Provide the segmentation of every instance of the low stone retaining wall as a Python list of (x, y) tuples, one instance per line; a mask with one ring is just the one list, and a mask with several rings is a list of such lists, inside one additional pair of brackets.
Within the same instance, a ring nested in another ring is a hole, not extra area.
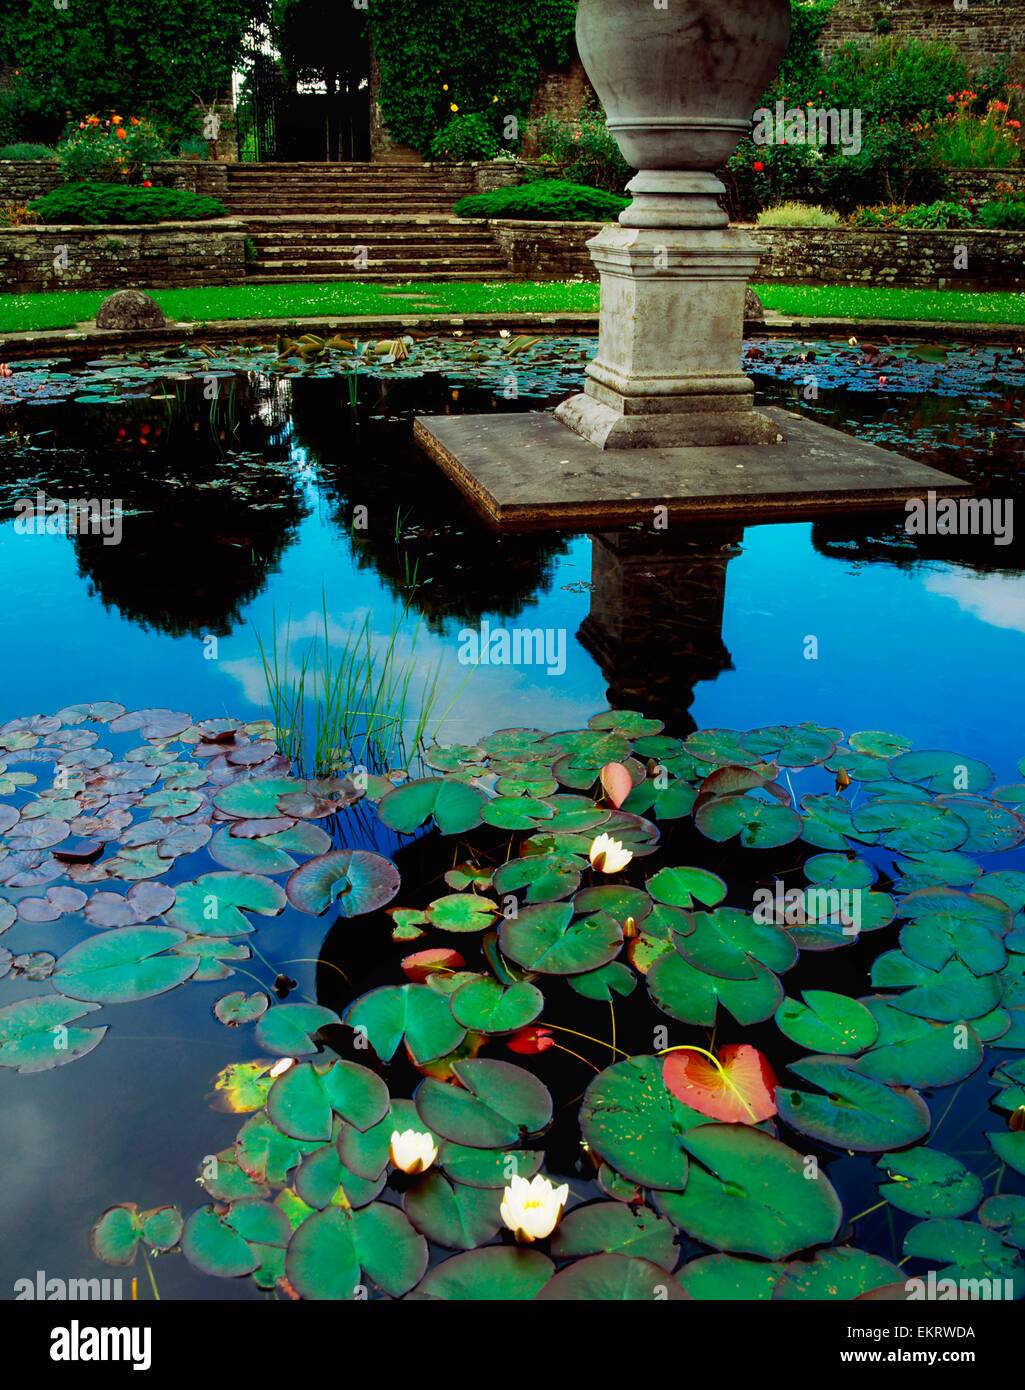
[[(751, 228), (765, 255), (757, 279), (792, 284), (835, 284), (904, 286), (912, 288), (1025, 290), (1025, 232), (996, 232), (977, 230), (920, 231), (864, 231), (853, 229), (783, 229)], [(546, 279), (597, 278), (585, 245), (600, 229), (600, 223), (566, 223), (502, 220), (489, 223), (513, 274), (527, 278)]]
[[(63, 181), (56, 161), (17, 161), (1, 160), (0, 165), (0, 204), (11, 203), (22, 206), (51, 191)], [(215, 197), (223, 195), (227, 187), (227, 166), (223, 163), (215, 163), (204, 161), (173, 160), (159, 162), (152, 167), (152, 180), (156, 185), (175, 188)]]
[(245, 280), (245, 224), (232, 218), (203, 222), (171, 222), (154, 225), (62, 226), (36, 225), (0, 230), (0, 290), (8, 294), (77, 289), (163, 288), (239, 284)]

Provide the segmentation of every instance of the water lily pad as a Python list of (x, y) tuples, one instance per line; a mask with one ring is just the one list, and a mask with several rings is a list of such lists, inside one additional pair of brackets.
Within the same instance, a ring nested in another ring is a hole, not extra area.
[(801, 835), (803, 827), (801, 817), (791, 808), (778, 803), (759, 800), (746, 796), (731, 795), (711, 798), (695, 811), (695, 825), (711, 840), (721, 843), (738, 836), (744, 848), (773, 848), (790, 843)]
[(308, 915), (320, 916), (330, 908), (336, 908), (342, 917), (349, 918), (377, 911), (391, 901), (398, 893), (401, 882), (399, 873), (391, 861), (373, 852), (358, 850), (344, 850), (321, 855), (308, 861), (292, 873), (286, 883), (285, 890), (289, 903)]
[(426, 908), (425, 916), (430, 923), (441, 930), (457, 933), (476, 933), (487, 929), (492, 923), (498, 908), (491, 900), (475, 894), (452, 894), (435, 900)]
[(453, 1183), (435, 1169), (418, 1178), (403, 1197), (403, 1209), (415, 1229), (432, 1242), (448, 1249), (471, 1250), (489, 1241), (503, 1225), (500, 1213), (501, 1196), (497, 1191)]
[(253, 1272), (260, 1264), (259, 1258), (247, 1241), (231, 1226), (227, 1215), (220, 1214), (214, 1206), (207, 1206), (193, 1213), (186, 1223), (182, 1239), (182, 1250), (189, 1262), (204, 1273), (225, 1278), (237, 1278)]
[(798, 1261), (786, 1266), (773, 1291), (773, 1300), (850, 1301), (875, 1290), (903, 1280), (905, 1276), (897, 1265), (876, 1255), (846, 1246), (816, 1252), (811, 1261)]
[(862, 1004), (843, 995), (821, 990), (807, 990), (802, 994), (803, 1003), (787, 998), (776, 1012), (775, 1021), (784, 1035), (811, 1051), (836, 1055), (853, 1055), (875, 1044), (879, 1030), (878, 1025), (871, 1012)]
[(994, 780), (992, 770), (983, 763), (949, 751), (928, 750), (904, 753), (892, 759), (890, 766), (891, 775), (901, 781), (919, 783), (934, 792), (980, 792), (989, 787)]
[(664, 726), (661, 721), (646, 716), (636, 711), (610, 710), (593, 716), (588, 722), (591, 729), (602, 731), (612, 731), (620, 734), (629, 739), (648, 738), (660, 734)]
[(168, 925), (197, 934), (224, 937), (249, 934), (253, 929), (245, 913), (252, 912), (267, 916), (280, 915), (286, 904), (285, 890), (268, 878), (248, 873), (214, 872), (177, 886), (175, 905), (163, 916)]
[(754, 1254), (770, 1260), (784, 1259), (804, 1249), (829, 1242), (836, 1236), (843, 1216), (840, 1200), (824, 1172), (809, 1181), (803, 1156), (753, 1126), (702, 1124), (681, 1136), (681, 1142), (693, 1160), (685, 1191), (654, 1194), (658, 1209), (692, 1238), (725, 1252)]
[(554, 1273), (554, 1264), (538, 1250), (493, 1246), (456, 1255), (436, 1266), (418, 1286), (417, 1293), (431, 1298), (455, 1301), (497, 1301), (501, 1302), (535, 1300)]
[(498, 932), (502, 953), (523, 968), (553, 975), (574, 975), (599, 968), (614, 959), (621, 949), (623, 940), (621, 927), (613, 918), (601, 913), (574, 919), (572, 906), (567, 904), (545, 904), (527, 908), (516, 917), (504, 920)]
[(905, 801), (884, 797), (864, 803), (853, 812), (852, 823), (859, 836), (867, 835), (877, 838), (880, 844), (899, 853), (906, 854), (955, 850), (968, 839), (969, 829), (965, 821), (942, 805), (918, 801)]
[(1020, 1255), (1004, 1243), (996, 1233), (976, 1224), (954, 1219), (940, 1218), (918, 1224), (909, 1231), (904, 1242), (905, 1255), (936, 1261), (943, 1266), (937, 1273), (937, 1279), (948, 1279), (959, 1283), (963, 1280), (1010, 1280), (1010, 1297), (1017, 1300), (1025, 1290), (1025, 1275)]
[(771, 1299), (775, 1284), (785, 1269), (782, 1263), (724, 1254), (713, 1254), (689, 1261), (677, 1274), (678, 1282), (693, 1299), (704, 1301), (758, 1301)]
[(954, 959), (935, 971), (898, 951), (891, 951), (879, 956), (872, 965), (871, 978), (873, 986), (890, 989), (899, 988), (905, 991), (891, 1001), (894, 1008), (932, 1021), (955, 1023), (982, 1017), (991, 1012), (1001, 1001), (1000, 979), (995, 975), (975, 976), (960, 960)]
[(797, 960), (797, 950), (787, 932), (774, 924), (760, 922), (751, 915), (734, 908), (719, 908), (712, 912), (695, 912), (674, 934), (674, 944), (679, 954), (692, 965), (701, 970), (731, 980), (752, 980), (757, 977), (759, 964), (779, 973), (790, 969)]
[(439, 830), (446, 835), (461, 834), (479, 824), (487, 799), (482, 791), (463, 782), (438, 778), (412, 781), (388, 793), (379, 803), (378, 814), (383, 823), (390, 828), (403, 834), (412, 834), (429, 820), (433, 820)]
[(389, 1062), (404, 1039), (416, 1063), (426, 1063), (451, 1053), (463, 1040), (466, 1031), (453, 1017), (447, 999), (424, 985), (408, 984), (404, 986), (385, 986), (365, 994), (348, 1007), (343, 1017), (350, 1027), (364, 1031), (380, 1060)]
[(257, 1037), (262, 1047), (273, 1054), (294, 1057), (310, 1054), (319, 1050), (315, 1035), (323, 1028), (340, 1023), (338, 1015), (331, 1010), (316, 1004), (277, 1004), (258, 1021)]
[(987, 1137), (998, 1158), (1015, 1172), (1025, 1175), (1025, 1132), (988, 1132)]
[(142, 926), (116, 929), (80, 942), (61, 957), (54, 977), (59, 989), (72, 998), (91, 1002), (111, 1004), (131, 1002), (161, 994), (179, 985), (196, 973), (200, 961), (196, 955), (172, 955), (169, 949), (185, 940), (185, 934), (170, 927)]
[(888, 1087), (829, 1057), (813, 1057), (791, 1065), (789, 1069), (795, 1076), (820, 1088), (823, 1094), (798, 1091), (782, 1085), (776, 1090), (780, 1117), (798, 1132), (840, 1148), (863, 1152), (879, 1152), (907, 1146), (920, 1140), (929, 1132), (930, 1116), (928, 1108), (916, 1091)]
[(355, 1063), (338, 1060), (324, 1067), (309, 1063), (298, 1063), (276, 1079), (267, 1096), (266, 1107), (268, 1117), (282, 1133), (299, 1140), (329, 1140), (332, 1136), (335, 1113), (347, 1123), (363, 1133), (378, 1124), (389, 1111), (390, 1101), (386, 1084), (372, 1071)]
[(235, 991), (224, 996), (214, 1004), (214, 1016), (222, 1023), (232, 1028), (255, 1022), (262, 1017), (270, 1006), (270, 999), (266, 994), (259, 992), (248, 995), (243, 991)]
[(802, 768), (825, 762), (835, 751), (835, 741), (823, 732), (811, 726), (803, 725), (798, 727), (775, 726), (759, 729), (745, 735), (741, 742), (746, 751), (767, 762), (773, 762), (785, 768)]
[(613, 1064), (592, 1081), (584, 1096), (580, 1114), (581, 1132), (590, 1149), (620, 1174), (644, 1187), (682, 1189), (688, 1180), (688, 1157), (681, 1140), (685, 1129), (705, 1122), (705, 1117), (678, 1100), (664, 1085), (661, 1058), (638, 1056)]
[(546, 852), (533, 852), (524, 857), (507, 861), (496, 870), (494, 877), (494, 890), (503, 896), (526, 889), (525, 898), (530, 904), (552, 902), (569, 896), (579, 889), (582, 874), (588, 865), (586, 855), (555, 849)]
[(527, 1137), (543, 1132), (551, 1122), (553, 1111), (552, 1101), (546, 1087), (530, 1073), (512, 1064), (492, 1060), (479, 1059), (454, 1063), (453, 1070), (459, 1086), (446, 1085), (430, 1078), (421, 1083), (414, 1097), (419, 1114), (430, 1129), (445, 1139), (473, 1148), (495, 1148), (517, 1144)]
[(996, 1195), (985, 1200), (979, 1210), (979, 1220), (986, 1228), (997, 1232), (1005, 1243), (1021, 1250), (1025, 1249), (1025, 1197), (1014, 1195)]
[(727, 885), (719, 876), (699, 868), (683, 867), (679, 868), (664, 868), (646, 881), (646, 888), (651, 897), (657, 902), (686, 909), (692, 908), (696, 902), (708, 907), (717, 906), (726, 897)]
[(968, 828), (968, 837), (960, 843), (964, 851), (972, 854), (995, 853), (1013, 848), (1025, 841), (1025, 818), (1010, 809), (985, 798), (958, 794), (939, 797), (936, 802), (937, 807), (957, 816)]
[(108, 1028), (74, 1028), (67, 1026), (99, 1008), (99, 1004), (79, 1001), (59, 994), (47, 994), (14, 1001), (0, 1008), (0, 1066), (17, 1069), (22, 1075), (52, 1069), (85, 1056), (100, 1044)]
[(292, 871), (297, 868), (297, 862), (291, 855), (259, 838), (245, 838), (233, 836), (229, 828), (225, 827), (214, 836), (209, 846), (210, 857), (218, 864), (227, 869), (271, 876)]
[(654, 961), (647, 975), (649, 993), (657, 1006), (670, 1016), (685, 1022), (712, 1027), (720, 1003), (740, 1024), (747, 1025), (763, 1021), (773, 1015), (783, 999), (783, 989), (775, 975), (755, 961), (749, 961), (753, 978), (738, 980), (711, 974), (690, 964), (677, 951), (669, 951)]
[(107, 1210), (94, 1225), (90, 1234), (90, 1243), (94, 1255), (106, 1263), (116, 1266), (128, 1266), (133, 1262), (140, 1244), (144, 1243), (155, 1251), (162, 1252), (173, 1249), (181, 1238), (184, 1224), (177, 1208), (169, 1206), (154, 1209), (140, 1213), (134, 1204), (121, 1204)]
[(559, 1272), (549, 1281), (537, 1296), (539, 1301), (684, 1301), (689, 1298), (672, 1275), (658, 1265), (648, 1260), (614, 1253), (593, 1255), (577, 1261)]
[(632, 994), (637, 984), (636, 975), (625, 965), (617, 960), (601, 968), (570, 977), (568, 983), (575, 992), (583, 997), (604, 1002), (612, 1002), (614, 996), (627, 997)]
[(544, 995), (534, 986), (524, 981), (505, 989), (497, 980), (481, 977), (460, 986), (451, 996), (450, 1006), (454, 1017), (463, 1027), (487, 1034), (499, 1034), (512, 1032), (532, 1022), (539, 1017), (544, 1007)]
[(899, 1153), (886, 1153), (878, 1160), (877, 1167), (887, 1180), (880, 1183), (880, 1193), (894, 1208), (920, 1218), (965, 1216), (979, 1205), (983, 1196), (983, 1183), (956, 1158), (930, 1148), (918, 1147)]
[(983, 1049), (980, 1039), (972, 1027), (963, 1023), (943, 1025), (927, 1021), (904, 1012), (881, 1000), (869, 999), (866, 1003), (878, 1025), (878, 1038), (871, 1048), (858, 1060), (857, 1069), (864, 1074), (887, 1084), (921, 1087), (945, 1086), (963, 1081), (982, 1065)]

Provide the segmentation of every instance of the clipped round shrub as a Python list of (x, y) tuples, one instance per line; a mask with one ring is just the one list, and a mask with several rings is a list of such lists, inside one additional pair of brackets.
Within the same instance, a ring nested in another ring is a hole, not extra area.
[(757, 226), (769, 228), (833, 228), (841, 225), (841, 218), (837, 212), (797, 202), (785, 202), (764, 210), (757, 215)]
[(455, 213), (461, 217), (581, 222), (615, 220), (632, 200), (599, 189), (552, 179), (543, 179), (538, 181), (463, 198), (455, 205)]
[(1009, 198), (988, 202), (978, 210), (976, 219), (979, 226), (991, 230), (1025, 230), (1025, 200)]
[(434, 160), (446, 162), (471, 162), (492, 160), (499, 154), (501, 146), (489, 117), (479, 113), (456, 114), (434, 137), (431, 144), (431, 155)]
[(217, 199), (199, 196), (188, 191), (163, 188), (137, 188), (99, 182), (86, 182), (61, 186), (31, 203), (29, 207), (46, 224), (147, 224), (168, 221), (199, 221), (227, 215), (224, 205)]
[(24, 161), (49, 160), (55, 158), (55, 151), (46, 145), (27, 142), (21, 142), (0, 146), (0, 160)]

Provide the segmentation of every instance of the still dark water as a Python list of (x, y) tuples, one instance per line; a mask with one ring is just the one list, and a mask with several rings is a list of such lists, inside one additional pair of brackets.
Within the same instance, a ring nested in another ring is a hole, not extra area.
[[(580, 339), (547, 342), (516, 365), (521, 389), (510, 392), (495, 343), (474, 366), (383, 380), (222, 375), (214, 405), (198, 380), (180, 382), (170, 403), (130, 394), (116, 402), (0, 399), (0, 722), (92, 699), (254, 719), (269, 712), (259, 648), (289, 623), (293, 656), (323, 632), (322, 602), (337, 641), (368, 614), (383, 634), (407, 605), (403, 643), (413, 642), (425, 672), (440, 660), (444, 688), (463, 691), (438, 732), (439, 741), (469, 743), (499, 727), (578, 728), (606, 705), (655, 713), (679, 736), (697, 727), (747, 728), (800, 722), (905, 733), (921, 748), (952, 748), (990, 763), (998, 783), (1014, 782), (1025, 747), (1025, 535), (999, 547), (989, 537), (908, 538), (901, 515), (853, 516), (827, 522), (596, 536), (494, 536), (409, 441), (413, 413), (547, 409), (574, 388), (592, 345)], [(217, 1070), (254, 1052), (243, 1030), (229, 1032), (211, 1017), (211, 1003), (242, 980), (199, 985), (113, 1011), (111, 1034), (87, 1060), (30, 1078), (0, 1070), (3, 1153), (0, 1181), (0, 1299), (39, 1268), (64, 1278), (112, 1273), (90, 1255), (88, 1229), (114, 1203), (198, 1205), (197, 1162), (231, 1142), (239, 1122), (206, 1103)], [(998, 349), (971, 350), (765, 341), (748, 360), (763, 397), (935, 463), (1005, 498), (1020, 495), (1025, 433), (1022, 358)], [(38, 489), (50, 496), (122, 499), (123, 540), (17, 533), (12, 506)], [(460, 631), (486, 623), (564, 633), (565, 671), (525, 666), (466, 668), (459, 663)], [(320, 955), (325, 924), (292, 912), (259, 922), (259, 951), (273, 964)], [(155, 1264), (163, 1297), (257, 1297), (250, 1285), (203, 1278), (176, 1256)], [(64, 951), (85, 933), (70, 922), (15, 926), (5, 942), (11, 949)], [(360, 990), (394, 978), (396, 949), (377, 965), (364, 937), (337, 940), (338, 960), (358, 961)], [(829, 1172), (851, 1213), (877, 1200), (864, 1169), (840, 1159)], [(968, 1083), (943, 1135), (949, 1141), (987, 1102), (984, 1072)], [(306, 964), (287, 967), (308, 995), (337, 1008), (344, 1001)], [(886, 1221), (858, 1229), (861, 1244), (892, 1257)], [(845, 990), (830, 957), (817, 962), (819, 985)], [(7, 981), (4, 1002), (36, 989)], [(1023, 867), (1016, 851), (1000, 867)]]

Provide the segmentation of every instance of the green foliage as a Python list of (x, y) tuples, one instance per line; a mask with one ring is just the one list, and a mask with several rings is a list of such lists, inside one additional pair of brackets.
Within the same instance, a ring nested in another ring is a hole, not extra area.
[(791, 0), (791, 39), (775, 84), (781, 92), (803, 91), (816, 83), (822, 69), (822, 60), (819, 42), (836, 0)]
[(931, 204), (914, 207), (903, 213), (897, 219), (896, 226), (907, 228), (936, 229), (967, 226), (971, 224), (973, 214), (966, 208), (953, 202), (937, 201)]
[(1020, 231), (1025, 230), (1025, 200), (1009, 198), (988, 202), (977, 212), (977, 222), (979, 226), (992, 230), (1011, 230)]
[(3, 146), (0, 150), (0, 160), (28, 161), (53, 159), (55, 155), (54, 149), (45, 145), (27, 142), (21, 142)]
[(948, 168), (1007, 168), (1020, 164), (1020, 153), (1017, 141), (997, 111), (991, 111), (981, 117), (965, 110), (961, 110), (936, 124), (931, 133), (932, 151), (937, 162)]
[(841, 220), (838, 213), (814, 206), (793, 202), (785, 202), (764, 210), (758, 215), (757, 225), (763, 227), (826, 228), (839, 226)]
[(542, 161), (556, 165), (569, 182), (593, 187), (618, 195), (634, 173), (623, 156), (602, 112), (586, 106), (575, 121), (563, 121), (551, 116), (544, 117), (531, 124), (532, 143)]
[(453, 114), (494, 110), (510, 148), (518, 142), (515, 135), (505, 136), (505, 121), (514, 116), (520, 130), (525, 125), (541, 68), (560, 65), (570, 57), (575, 22), (576, 0), (532, 0), (532, 4), (495, 5), (492, 0), (453, 0), (447, 5), (426, 5), (420, 0), (370, 0), (368, 21), (371, 40), (380, 68), (380, 103), (391, 136), (427, 155), (435, 136)]
[(860, 109), (866, 125), (880, 120), (908, 122), (936, 117), (949, 109), (948, 97), (965, 90), (969, 75), (966, 63), (956, 51), (942, 44), (886, 39), (863, 48), (852, 43), (838, 49), (824, 70), (823, 104), (830, 107)]
[(0, 137), (31, 139), (53, 139), (62, 131), (70, 112), (113, 109), (149, 115), (177, 134), (195, 132), (197, 101), (210, 101), (224, 90), (242, 59), (245, 34), (264, 8), (244, 0), (95, 0), (92, 4), (56, 8), (51, 0), (7, 0), (0, 15), (0, 65), (17, 71), (0, 105)]
[(548, 179), (461, 199), (455, 206), (456, 215), (467, 217), (506, 218), (545, 221), (614, 221), (631, 201), (596, 188), (590, 188), (552, 179)]
[(94, 180), (114, 182), (136, 182), (148, 173), (152, 163), (168, 157), (170, 151), (150, 121), (134, 116), (126, 118), (115, 113), (103, 121), (97, 115), (89, 116), (70, 129), (58, 146), (57, 153), (64, 178), (71, 182)]
[(490, 115), (482, 113), (467, 113), (453, 116), (434, 136), (430, 151), (432, 159), (437, 161), (458, 162), (474, 162), (494, 159), (499, 153), (501, 147)]
[(98, 182), (84, 182), (62, 186), (34, 201), (29, 207), (45, 222), (52, 224), (133, 224), (169, 221), (202, 220), (224, 216), (227, 210), (217, 199), (199, 196), (187, 191), (162, 188), (143, 189)]

